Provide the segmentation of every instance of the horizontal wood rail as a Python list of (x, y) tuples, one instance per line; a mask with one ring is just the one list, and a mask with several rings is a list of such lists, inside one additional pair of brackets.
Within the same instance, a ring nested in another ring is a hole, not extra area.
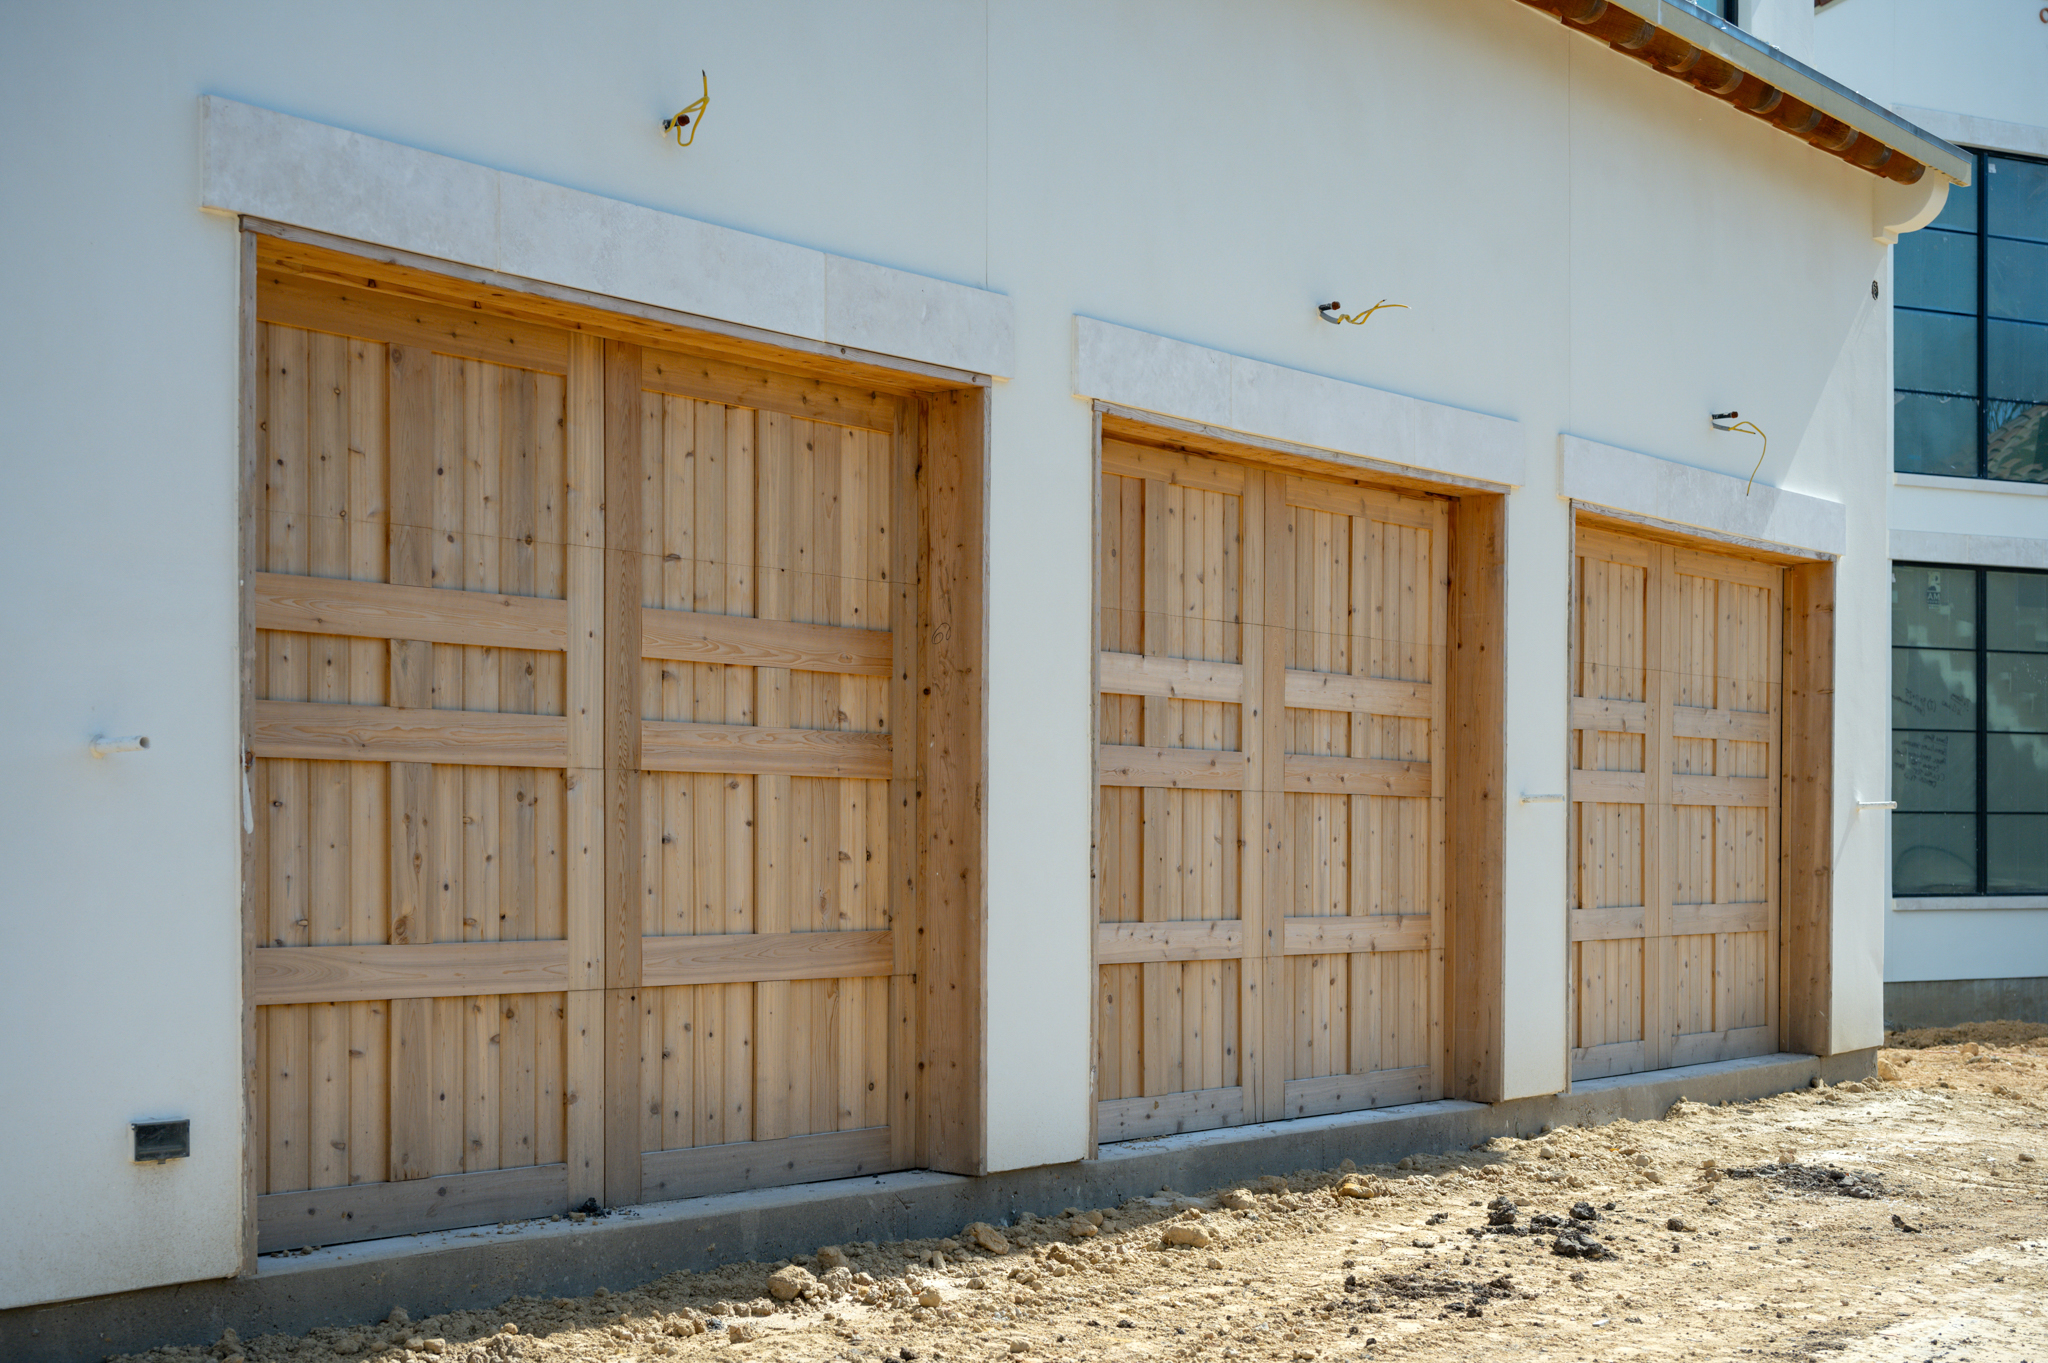
[(1108, 1142), (1232, 1126), (1246, 1121), (1244, 1089), (1235, 1086), (1178, 1092), (1154, 1096), (1104, 1100), (1098, 1103), (1098, 1140)]
[(1646, 1060), (1647, 1050), (1644, 1040), (1636, 1040), (1608, 1043), (1573, 1049), (1571, 1058), (1572, 1074), (1575, 1079), (1589, 1079), (1643, 1071), (1647, 1066)]
[(1311, 1116), (1425, 1101), (1433, 1096), (1435, 1081), (1433, 1067), (1425, 1065), (1355, 1074), (1325, 1076), (1288, 1080), (1285, 1084), (1285, 1115), (1289, 1117)]
[(1648, 783), (1644, 772), (1574, 770), (1569, 773), (1569, 792), (1572, 802), (1601, 803), (1644, 803), (1648, 797)]
[(1750, 902), (1718, 904), (1673, 904), (1669, 911), (1669, 925), (1673, 936), (1767, 931), (1775, 915), (1775, 906), (1768, 903)]
[(1289, 670), (1284, 675), (1285, 704), (1291, 708), (1366, 712), (1374, 715), (1426, 719), (1434, 715), (1431, 683), (1337, 674)]
[(567, 374), (569, 334), (564, 328), (518, 320), (493, 312), (398, 296), (372, 287), (299, 277), (265, 269), (265, 278), (257, 293), (257, 319), (262, 322), (351, 337), (375, 338), (382, 342), (559, 375)]
[(1775, 801), (1778, 782), (1766, 777), (1750, 777), (1674, 774), (1671, 778), (1671, 801), (1674, 805), (1770, 807)]
[(567, 763), (567, 721), (564, 717), (471, 711), (344, 705), (289, 701), (255, 701), (250, 716), (251, 749), (256, 757), (318, 760), (403, 762), (516, 767), (564, 767)]
[(343, 945), (300, 947), (258, 947), (253, 953), (252, 1002), (258, 1006), (301, 1003), (463, 996), (563, 991), (568, 987), (569, 951), (566, 941), (535, 941), (438, 943), (411, 945)]
[(1287, 504), (1337, 515), (1367, 517), (1373, 520), (1427, 530), (1434, 528), (1437, 519), (1427, 504), (1415, 499), (1357, 485), (1338, 483), (1319, 478), (1306, 478), (1290, 475), (1284, 479), (1283, 496)]
[(1115, 694), (1164, 697), (1181, 700), (1242, 703), (1244, 688), (1244, 669), (1241, 664), (1152, 656), (1104, 650), (1099, 656), (1098, 680), (1101, 691)]
[(1099, 784), (1108, 785), (1204, 790), (1243, 790), (1246, 782), (1247, 764), (1243, 752), (1172, 748), (1151, 748), (1133, 745), (1101, 745), (1098, 750), (1097, 777)]
[(1283, 789), (1288, 792), (1421, 798), (1431, 795), (1430, 767), (1427, 763), (1335, 756), (1289, 754), (1284, 758)]
[(892, 775), (891, 740), (887, 734), (740, 725), (724, 725), (658, 721), (642, 721), (640, 770), (651, 771), (782, 775), (841, 778), (886, 779)]
[(693, 612), (642, 608), (642, 656), (658, 659), (884, 677), (891, 675), (893, 664), (893, 634), (889, 631), (769, 620)]
[[(1180, 700), (1243, 703), (1245, 671), (1240, 664), (1142, 655), (1107, 651), (1100, 654), (1097, 684), (1104, 693), (1162, 697)], [(1293, 670), (1284, 672), (1285, 702), (1289, 708), (1350, 711), (1407, 718), (1429, 718), (1432, 714), (1431, 683)]]
[(1248, 472), (1244, 466), (1106, 437), (1101, 441), (1101, 464), (1103, 473), (1162, 482), (1171, 485), (1242, 496)]
[[(1682, 706), (1672, 707), (1672, 732), (1675, 737), (1766, 742), (1775, 739), (1775, 720), (1769, 713)], [(1576, 699), (1570, 703), (1570, 727), (1612, 733), (1646, 734), (1648, 730), (1648, 707), (1642, 702)]]
[(1292, 956), (1426, 950), (1432, 945), (1429, 915), (1383, 915), (1352, 917), (1289, 917), (1283, 920), (1283, 954)]
[(1635, 939), (1645, 936), (1646, 911), (1643, 906), (1574, 909), (1567, 911), (1569, 940), (1574, 942)]
[[(1097, 782), (1103, 785), (1198, 790), (1245, 790), (1248, 768), (1244, 754), (1233, 751), (1145, 747), (1134, 745), (1103, 745), (1098, 749)], [(1429, 764), (1351, 757), (1293, 754), (1285, 758), (1281, 787), (1288, 792), (1387, 796), (1419, 798), (1431, 795)]]
[[(1672, 904), (1668, 911), (1669, 936), (1677, 936), (1766, 931), (1770, 927), (1775, 907), (1769, 903), (1747, 902), (1724, 904)], [(1646, 931), (1646, 910), (1640, 906), (1588, 909), (1575, 909), (1568, 912), (1570, 940), (1574, 942), (1642, 938)]]
[(1649, 711), (1646, 703), (1636, 701), (1576, 698), (1571, 699), (1569, 710), (1569, 724), (1571, 728), (1610, 733), (1647, 734), (1649, 730)]
[(1772, 1046), (1772, 1029), (1767, 1024), (1743, 1028), (1731, 1028), (1726, 1031), (1675, 1035), (1671, 1042), (1670, 1061), (1673, 1067), (1722, 1060), (1734, 1056), (1767, 1054)]
[(1244, 925), (1236, 920), (1184, 920), (1180, 921), (1103, 923), (1097, 927), (1096, 958), (1097, 966), (1154, 962), (1235, 959), (1244, 954)]
[(256, 1197), (258, 1252), (351, 1242), (541, 1216), (568, 1210), (568, 1165), (557, 1163), (446, 1176), (267, 1194)]
[(872, 388), (856, 388), (826, 380), (781, 373), (702, 356), (650, 348), (643, 352), (640, 376), (643, 388), (650, 391), (784, 414), (800, 418), (891, 433), (900, 399)]
[(894, 967), (894, 934), (890, 931), (870, 931), (650, 936), (641, 938), (641, 982), (644, 986), (703, 985), (782, 980), (857, 978), (891, 975)]
[(657, 1201), (855, 1177), (899, 1167), (891, 1157), (889, 1127), (876, 1127), (643, 1153), (641, 1168), (642, 1200)]
[(256, 628), (262, 629), (502, 648), (561, 651), (567, 648), (567, 603), (562, 600), (257, 572), (252, 583)]

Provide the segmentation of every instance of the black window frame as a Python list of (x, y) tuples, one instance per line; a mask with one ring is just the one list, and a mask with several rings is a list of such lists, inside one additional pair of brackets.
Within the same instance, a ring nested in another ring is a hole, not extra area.
[[(1975, 226), (1973, 235), (1975, 246), (1975, 358), (1974, 393), (1961, 394), (1902, 387), (1896, 382), (1897, 326), (1894, 327), (1894, 394), (1974, 401), (1976, 406), (1975, 437), (1975, 472), (1968, 474), (1932, 473), (1900, 466), (1900, 449), (1894, 436), (1893, 472), (1916, 476), (1960, 477), (1995, 484), (2029, 487), (2048, 486), (2048, 473), (2038, 479), (2018, 479), (1995, 476), (1990, 470), (1991, 407), (1995, 399), (1989, 392), (1990, 336), (1989, 264), (1991, 239), (1989, 204), (1989, 165), (1993, 158), (2048, 167), (2048, 159), (2008, 152), (1965, 147), (1972, 158), (1972, 190), (1975, 194)], [(1960, 318), (1963, 314), (1898, 301), (1896, 294), (1893, 301), (1894, 319), (1899, 310)], [(1931, 224), (1921, 231), (1947, 232), (1953, 231)]]
[[(1991, 659), (1994, 654), (2027, 653), (2023, 650), (1991, 648), (1992, 631), (1988, 617), (1988, 583), (1992, 573), (2048, 579), (2048, 571), (1999, 565), (1942, 563), (1919, 560), (1893, 560), (1891, 570), (1913, 569), (1972, 574), (1973, 580), (1973, 638), (1969, 648), (1975, 663), (1974, 782), (1974, 822), (1975, 890), (1957, 892), (1951, 889), (1901, 891), (1896, 885), (1898, 848), (1893, 841), (1887, 872), (1893, 898), (1993, 898), (2048, 895), (2048, 886), (1990, 889), (1990, 821), (1994, 814), (2027, 814), (2021, 811), (1990, 810), (1990, 744), (1994, 734), (2034, 735), (2035, 731), (1994, 729), (1989, 724)], [(1893, 791), (1896, 798), (1897, 734), (1917, 732), (1960, 734), (1969, 731), (1958, 729), (1930, 729), (1898, 725), (1895, 712), (1887, 731), (1892, 737)], [(1890, 651), (1962, 652), (1960, 645), (1909, 645), (1898, 641), (1895, 606)], [(1958, 811), (1898, 809), (1897, 814), (1952, 814)]]

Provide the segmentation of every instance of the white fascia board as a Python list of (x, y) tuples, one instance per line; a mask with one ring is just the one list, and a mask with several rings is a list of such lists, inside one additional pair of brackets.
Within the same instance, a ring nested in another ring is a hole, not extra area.
[(1971, 182), (1973, 159), (1946, 140), (1867, 99), (1842, 84), (1735, 27), (1711, 18), (1694, 4), (1664, 0), (1624, 0), (1621, 7), (1873, 139), (1924, 164), (1960, 186)]
[(1014, 373), (1014, 306), (1001, 294), (847, 258), (478, 165), (214, 96), (203, 96), (202, 206), (544, 283), (812, 341), (1000, 378)]
[(1725, 536), (1840, 557), (1847, 545), (1846, 511), (1843, 504), (1762, 484), (1748, 485), (1744, 479), (1564, 434), (1560, 438), (1560, 495), (1574, 501)]
[(1958, 146), (2048, 159), (2048, 127), (1895, 104), (1893, 112)]
[(1073, 389), (1077, 396), (1234, 432), (1431, 473), (1504, 486), (1520, 486), (1527, 480), (1525, 443), (1518, 422), (1259, 361), (1088, 318), (1076, 316)]
[(2027, 538), (1892, 528), (1889, 532), (1889, 554), (1894, 561), (1939, 563), (2000, 568), (2048, 570), (2048, 538)]

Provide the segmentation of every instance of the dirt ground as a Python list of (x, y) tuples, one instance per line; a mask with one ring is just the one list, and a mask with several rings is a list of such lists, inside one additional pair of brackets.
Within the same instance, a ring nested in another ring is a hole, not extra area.
[(1882, 1054), (1881, 1079), (1718, 1108), (1681, 1101), (1663, 1120), (1571, 1129), (1383, 1166), (1269, 1176), (1239, 1189), (1177, 1192), (929, 1241), (823, 1247), (815, 1258), (677, 1274), (576, 1299), (512, 1299), (498, 1309), (409, 1320), (369, 1302), (362, 1325), (129, 1356), (154, 1363), (210, 1358), (258, 1363), (499, 1363), (503, 1360), (685, 1359), (730, 1353), (767, 1363), (837, 1360), (1061, 1359), (1458, 1360), (1520, 1354), (1576, 1359), (2048, 1360), (2048, 1027), (1983, 1024), (1951, 1034), (1900, 1034)]

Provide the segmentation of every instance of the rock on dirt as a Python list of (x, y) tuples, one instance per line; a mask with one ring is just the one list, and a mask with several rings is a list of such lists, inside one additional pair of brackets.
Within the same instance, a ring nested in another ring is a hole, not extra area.
[(1009, 1239), (993, 1226), (983, 1222), (969, 1224), (963, 1231), (963, 1237), (990, 1254), (1007, 1255), (1012, 1251)]
[(806, 1290), (815, 1286), (817, 1280), (809, 1271), (794, 1263), (777, 1270), (769, 1276), (767, 1285), (771, 1295), (778, 1301), (791, 1301), (803, 1296)]
[(1256, 1199), (1247, 1189), (1237, 1188), (1223, 1193), (1217, 1199), (1220, 1206), (1226, 1209), (1237, 1210), (1250, 1210), (1256, 1207)]

